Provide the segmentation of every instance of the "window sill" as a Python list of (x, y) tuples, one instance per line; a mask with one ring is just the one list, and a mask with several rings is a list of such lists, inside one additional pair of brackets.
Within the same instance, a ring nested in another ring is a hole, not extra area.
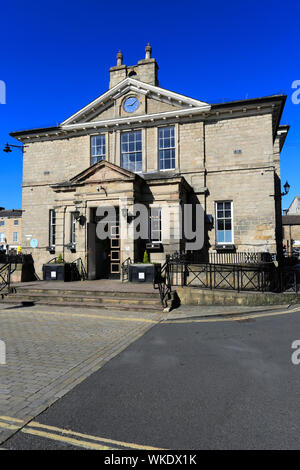
[(219, 243), (215, 245), (214, 248), (217, 251), (235, 251), (236, 249), (236, 248), (235, 244), (231, 243)]

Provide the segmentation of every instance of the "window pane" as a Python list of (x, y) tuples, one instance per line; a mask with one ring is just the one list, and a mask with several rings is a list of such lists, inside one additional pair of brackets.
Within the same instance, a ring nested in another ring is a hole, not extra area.
[(218, 220), (217, 222), (217, 226), (218, 230), (224, 230), (224, 221), (222, 220)]
[(132, 132), (126, 132), (121, 134), (121, 163), (122, 167), (130, 171), (135, 172), (142, 172), (142, 135), (141, 131), (134, 131)]
[(224, 235), (224, 231), (217, 231), (217, 242), (220, 243), (224, 242), (225, 240)]
[(159, 157), (159, 170), (171, 169), (175, 169), (175, 141), (174, 137), (175, 133), (175, 129), (174, 126), (159, 128), (158, 133)]
[(231, 230), (231, 219), (227, 220), (225, 220), (225, 230)]
[(225, 242), (229, 242), (228, 243), (232, 241), (232, 232), (230, 231), (226, 231), (224, 232), (225, 234)]
[(216, 238), (217, 243), (233, 243), (232, 230), (232, 203), (227, 201), (222, 202), (216, 202)]
[(106, 154), (105, 139), (105, 135), (100, 135), (96, 136), (92, 136), (91, 139), (91, 165), (92, 165), (103, 159), (105, 159)]

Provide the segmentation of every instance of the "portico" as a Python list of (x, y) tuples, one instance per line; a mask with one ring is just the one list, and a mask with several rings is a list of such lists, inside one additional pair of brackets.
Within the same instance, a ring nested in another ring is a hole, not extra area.
[[(157, 242), (160, 246), (157, 253), (155, 249), (150, 255), (152, 261), (164, 261), (165, 254), (180, 250), (182, 240), (174, 238), (175, 227), (181, 223), (179, 207), (188, 200), (188, 194), (193, 192), (184, 178), (166, 174), (162, 176), (155, 175), (145, 178), (106, 161), (102, 160), (72, 178), (68, 181), (50, 185), (55, 194), (54, 208), (56, 220), (55, 249), (62, 252), (65, 261), (72, 261), (80, 256), (86, 263), (89, 279), (108, 278), (120, 278), (121, 264), (128, 258), (137, 261), (142, 261), (144, 251), (151, 240), (151, 228), (147, 227), (148, 237), (142, 236), (145, 231), (139, 236), (134, 237), (134, 230), (142, 230), (136, 225), (140, 223), (140, 211), (147, 210), (146, 223), (150, 224), (151, 210), (164, 205), (171, 208), (171, 216), (170, 223), (172, 230), (166, 230), (170, 227), (161, 227), (161, 221), (157, 220)], [(135, 213), (131, 214), (133, 209)]]

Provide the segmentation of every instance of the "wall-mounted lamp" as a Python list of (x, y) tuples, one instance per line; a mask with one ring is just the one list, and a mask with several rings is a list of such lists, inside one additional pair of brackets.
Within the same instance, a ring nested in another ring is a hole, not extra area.
[(75, 219), (77, 222), (80, 217), (80, 212), (77, 208), (73, 213)]
[(96, 192), (100, 192), (102, 189), (107, 197), (107, 192), (105, 188), (101, 185), (102, 186), (97, 186), (96, 190), (98, 191)]
[(84, 215), (80, 215), (80, 212), (77, 208), (74, 212), (73, 210), (73, 215), (75, 220), (82, 226), (85, 224), (86, 218)]
[(4, 147), (3, 151), (7, 153), (11, 153), (12, 151), (11, 147), (18, 148), (22, 150), (23, 153), (24, 151), (24, 147), (26, 146), (22, 145), (15, 145), (6, 143), (5, 147)]
[(290, 189), (290, 186), (287, 180), (284, 186), (284, 192), (281, 193), (281, 196), (284, 196), (288, 194)]

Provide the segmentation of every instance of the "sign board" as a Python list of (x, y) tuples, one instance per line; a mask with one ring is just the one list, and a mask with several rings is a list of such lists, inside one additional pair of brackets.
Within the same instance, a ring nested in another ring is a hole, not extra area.
[(145, 280), (145, 273), (143, 272), (139, 272), (138, 274), (138, 278), (141, 280)]
[(30, 245), (32, 248), (36, 248), (38, 245), (38, 241), (35, 239), (31, 239), (30, 244)]
[(56, 271), (51, 271), (51, 278), (57, 279), (56, 278)]

